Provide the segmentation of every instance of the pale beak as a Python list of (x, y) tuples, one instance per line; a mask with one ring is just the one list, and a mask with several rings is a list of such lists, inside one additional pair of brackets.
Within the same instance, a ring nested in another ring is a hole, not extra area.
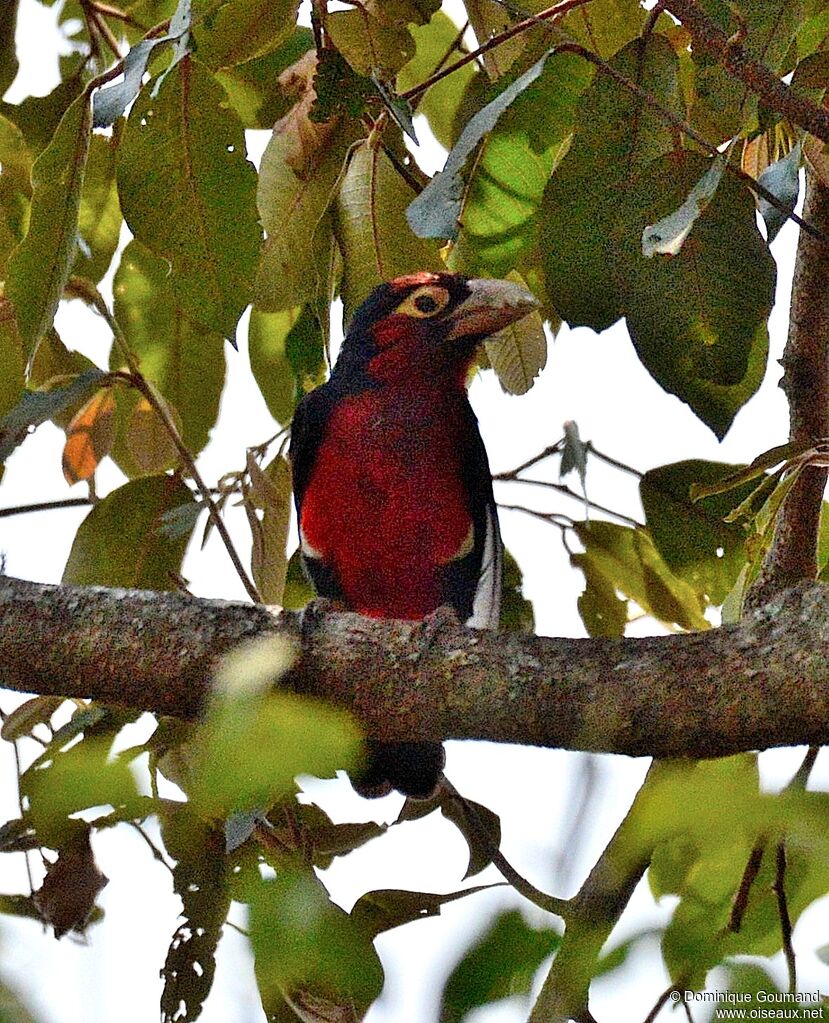
[(452, 324), (447, 335), (449, 340), (473, 336), (486, 338), (525, 316), (538, 307), (539, 302), (527, 289), (509, 281), (494, 279), (474, 279), (467, 282), (471, 294), (452, 312)]

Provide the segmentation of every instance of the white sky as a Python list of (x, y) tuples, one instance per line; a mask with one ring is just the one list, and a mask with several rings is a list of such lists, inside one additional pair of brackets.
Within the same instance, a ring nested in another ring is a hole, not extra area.
[[(475, 380), (471, 392), (494, 473), (512, 467), (560, 437), (564, 420), (577, 420), (582, 437), (642, 470), (689, 457), (742, 462), (787, 438), (786, 404), (776, 384), (785, 336), (795, 231), (787, 224), (773, 247), (779, 267), (778, 303), (772, 315), (770, 368), (762, 389), (740, 413), (722, 445), (677, 399), (662, 392), (642, 367), (622, 326), (597, 336), (587, 329), (563, 330), (551, 348), (547, 367), (531, 393), (520, 398), (504, 396), (491, 373)], [(125, 828), (97, 837), (95, 852), (111, 882), (101, 898), (108, 919), (90, 931), (87, 945), (51, 939), (30, 922), (0, 923), (3, 977), (16, 984), (47, 1023), (135, 1023), (157, 1017), (160, 969), (179, 909), (166, 872), (151, 860), (139, 838)], [(647, 763), (618, 757), (597, 757), (599, 792), (578, 856), (569, 855), (564, 873), (558, 867), (579, 757), (563, 753), (493, 745), (451, 743), (447, 773), (462, 793), (487, 804), (502, 816), (505, 856), (537, 885), (560, 895), (570, 894), (623, 815)], [(438, 985), (431, 979), (449, 970), (458, 948), (499, 907), (520, 904), (540, 924), (544, 915), (502, 889), (447, 906), (442, 916), (384, 936), (377, 942), (387, 967), (387, 991), (368, 1017), (369, 1023), (429, 1023)], [(466, 850), (452, 826), (432, 819), (400, 828), (348, 858), (337, 860), (325, 877), (337, 899), (347, 906), (367, 888), (401, 887), (451, 891), (461, 886)], [(504, 540), (523, 568), (525, 593), (534, 602), (540, 634), (585, 635), (575, 607), (584, 579), (570, 568), (557, 531), (517, 513), (502, 514)], [(243, 322), (239, 355), (228, 350), (228, 374), (220, 421), (199, 463), (209, 482), (244, 463), (244, 449), (273, 433), (273, 423), (249, 375)], [(8, 574), (57, 583), (84, 508), (0, 520), (0, 550), (6, 552)], [(59, 470), (63, 434), (46, 424), (10, 460), (0, 491), (0, 507), (83, 494), (83, 485), (68, 489)], [(244, 940), (228, 929), (222, 942), (215, 988), (202, 1018), (207, 1023), (262, 1023), (251, 970), (239, 950)], [(641, 1020), (667, 982), (652, 958), (641, 957), (622, 977), (615, 974), (595, 987), (593, 1015), (622, 1022)], [(21, 0), (18, 44), (22, 73), (7, 97), (16, 100), (29, 91), (49, 91), (51, 30), (58, 10)], [(191, 551), (184, 571), (196, 595), (245, 599), (221, 546), (213, 538), (204, 553)], [(353, 794), (345, 781), (314, 784), (321, 805), (337, 819), (395, 818), (400, 797), (369, 804)], [(74, 303), (60, 311), (58, 326), (64, 340), (104, 365), (110, 341), (102, 323)], [(636, 517), (642, 517), (634, 484), (629, 478), (592, 462), (587, 477), (592, 498)], [(802, 987), (829, 986), (829, 972), (810, 951), (826, 941), (817, 931), (820, 911), (812, 908), (795, 931)], [(533, 489), (500, 484), (498, 499), (581, 515), (580, 506)], [(670, 901), (657, 908), (641, 889), (617, 931), (626, 935), (670, 914)], [(796, 767), (801, 753), (783, 750), (761, 756), (765, 779), (774, 786)], [(20, 857), (0, 857), (0, 890), (26, 890)], [(524, 1018), (519, 1005), (509, 1004), (474, 1015), (475, 1023), (506, 1023)], [(241, 552), (249, 550), (243, 513), (231, 510), (229, 522)], [(17, 815), (11, 775), (0, 792), (2, 820)], [(108, 462), (100, 471), (99, 491), (104, 493), (124, 480)], [(423, 162), (430, 170), (440, 165), (440, 152), (427, 142)], [(261, 154), (265, 133), (251, 133), (250, 156)], [(815, 781), (829, 788), (826, 763), (819, 763)], [(499, 879), (492, 869), (471, 883)]]

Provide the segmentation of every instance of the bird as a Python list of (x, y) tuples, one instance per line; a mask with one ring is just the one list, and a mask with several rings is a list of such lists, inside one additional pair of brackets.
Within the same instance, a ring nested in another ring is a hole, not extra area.
[[(374, 618), (422, 620), (446, 606), (463, 622), (475, 628), (498, 628), (503, 552), (487, 454), (467, 392), (467, 382), (478, 344), (531, 312), (539, 304), (531, 292), (515, 283), (496, 279), (474, 279), (458, 273), (419, 271), (379, 284), (354, 312), (329, 380), (302, 397), (293, 417), (289, 450), (303, 566), (318, 596), (331, 599), (337, 606)], [(428, 799), (437, 790), (446, 760), (442, 744), (430, 741), (381, 742), (367, 739), (367, 767), (351, 784), (362, 795), (375, 798), (395, 790), (416, 799)]]

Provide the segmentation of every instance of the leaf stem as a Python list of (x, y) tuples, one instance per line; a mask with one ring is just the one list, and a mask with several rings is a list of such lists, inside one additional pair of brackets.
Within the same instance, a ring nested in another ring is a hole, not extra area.
[(476, 49), (466, 54), (449, 67), (438, 70), (423, 82), (401, 94), (401, 98), (410, 100), (419, 96), (433, 85), (455, 71), (505, 42), (537, 25), (556, 20), (574, 9), (587, 5), (593, 0), (563, 0), (559, 3), (525, 19), (491, 38)]
[(797, 988), (796, 959), (792, 941), (792, 927), (785, 888), (785, 878), (787, 866), (785, 840), (781, 840), (777, 845), (776, 854), (776, 871), (773, 889), (776, 896), (784, 954), (787, 966), (790, 993), (795, 995)]
[(506, 859), (500, 849), (495, 843), (472, 805), (462, 796), (444, 774), (441, 784), (445, 792), (460, 805), (477, 838), (484, 846), (492, 862), (516, 891), (543, 910), (566, 919), (569, 904), (567, 900), (552, 896), (540, 890), (520, 874), (515, 869)]

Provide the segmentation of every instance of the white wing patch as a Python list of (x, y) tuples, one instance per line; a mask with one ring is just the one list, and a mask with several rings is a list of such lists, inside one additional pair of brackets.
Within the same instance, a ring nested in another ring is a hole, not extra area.
[(478, 583), (473, 603), (473, 612), (466, 625), (474, 628), (489, 629), (497, 629), (499, 624), (503, 567), (503, 554), (497, 515), (495, 508), (487, 508), (486, 534)]

